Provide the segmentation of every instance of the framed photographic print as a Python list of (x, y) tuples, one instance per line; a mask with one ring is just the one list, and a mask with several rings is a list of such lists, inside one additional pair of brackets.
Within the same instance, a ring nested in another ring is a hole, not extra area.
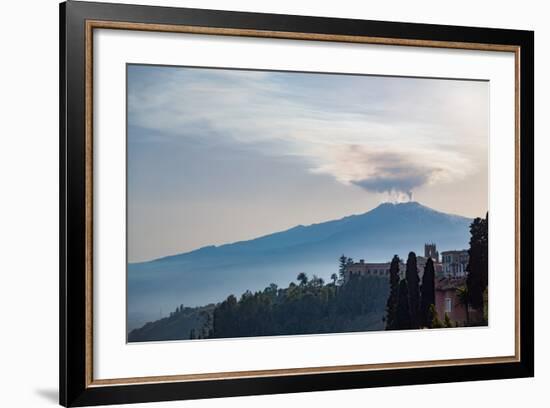
[(534, 376), (533, 151), (534, 33), (525, 31), (67, 1), (60, 7), (60, 145), (61, 221), (60, 266), (60, 404), (79, 406)]

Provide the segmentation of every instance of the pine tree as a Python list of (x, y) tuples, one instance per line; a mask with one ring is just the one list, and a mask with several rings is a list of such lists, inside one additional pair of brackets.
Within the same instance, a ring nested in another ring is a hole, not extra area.
[(432, 317), (430, 311), (430, 306), (435, 304), (435, 274), (433, 262), (429, 257), (425, 266), (422, 280), (421, 293), (420, 316), (420, 325), (426, 327), (431, 327), (432, 321)]
[(394, 327), (396, 329), (409, 329), (413, 328), (411, 319), (411, 315), (409, 307), (409, 300), (408, 285), (406, 280), (401, 280), (399, 285), (398, 298)]
[(410, 252), (408, 256), (406, 270), (406, 279), (408, 287), (409, 308), (410, 312), (411, 322), (413, 328), (417, 328), (420, 326), (419, 321), (419, 308), (420, 304), (419, 300), (420, 296), (419, 289), (419, 279), (417, 267), (417, 261), (415, 252)]
[(397, 307), (398, 300), (399, 286), (400, 277), (399, 276), (399, 266), (400, 260), (398, 256), (395, 254), (391, 262), (389, 280), (390, 278), (390, 293), (387, 301), (386, 310), (386, 330), (391, 330), (395, 328), (395, 323)]
[(348, 259), (343, 253), (339, 259), (339, 277), (340, 283), (343, 283), (345, 279), (345, 272), (348, 261)]

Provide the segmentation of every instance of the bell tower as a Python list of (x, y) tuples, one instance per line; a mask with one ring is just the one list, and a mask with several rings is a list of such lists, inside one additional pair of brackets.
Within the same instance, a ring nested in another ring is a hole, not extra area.
[(431, 258), (435, 262), (439, 262), (439, 254), (436, 248), (436, 244), (434, 243), (426, 243), (424, 247), (424, 256), (427, 258)]

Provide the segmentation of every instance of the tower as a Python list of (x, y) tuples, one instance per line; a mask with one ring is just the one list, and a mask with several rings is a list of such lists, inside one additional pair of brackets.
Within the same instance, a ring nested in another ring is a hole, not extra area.
[(439, 254), (436, 248), (436, 244), (434, 243), (426, 243), (424, 247), (424, 256), (427, 258), (431, 258), (435, 262), (439, 262)]

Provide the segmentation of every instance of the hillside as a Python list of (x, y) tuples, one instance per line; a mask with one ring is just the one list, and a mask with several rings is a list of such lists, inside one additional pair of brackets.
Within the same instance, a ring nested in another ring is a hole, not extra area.
[(151, 322), (146, 323), (142, 328), (131, 330), (127, 337), (129, 342), (163, 341), (187, 339), (206, 324), (209, 315), (211, 315), (215, 306), (212, 304), (206, 306), (193, 308), (183, 307), (179, 307), (167, 317)]
[(159, 310), (174, 310), (177, 305), (196, 306), (219, 302), (231, 294), (239, 294), (247, 290), (258, 290), (271, 283), (285, 287), (301, 272), (327, 279), (337, 270), (339, 256), (343, 254), (356, 259), (362, 258), (369, 262), (389, 261), (395, 253), (403, 257), (412, 250), (422, 254), (424, 242), (435, 242), (440, 250), (467, 248), (469, 234), (468, 230), (471, 219), (439, 212), (415, 202), (397, 204), (385, 203), (364, 214), (348, 216), (341, 219), (305, 226), (300, 225), (288, 230), (245, 241), (218, 246), (210, 246), (189, 252), (146, 262), (128, 265), (128, 329), (133, 329), (158, 316)]
[(373, 277), (355, 277), (347, 284), (339, 286), (334, 283), (326, 283), (319, 279), (313, 278), (291, 284), (286, 288), (279, 288), (275, 285), (269, 285), (263, 290), (253, 293), (248, 291), (237, 297), (231, 295), (223, 302), (202, 308), (184, 308), (180, 306), (167, 317), (147, 324), (130, 332), (127, 341), (132, 342), (218, 338), (227, 338), (329, 333), (383, 330), (386, 303), (389, 291), (389, 280)]

